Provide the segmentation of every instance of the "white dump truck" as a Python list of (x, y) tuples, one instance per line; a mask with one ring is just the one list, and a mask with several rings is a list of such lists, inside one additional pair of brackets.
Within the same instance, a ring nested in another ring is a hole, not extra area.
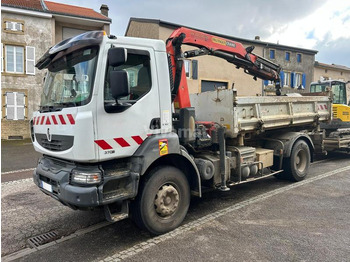
[[(104, 208), (106, 218), (113, 222), (129, 216), (141, 227), (155, 234), (162, 234), (179, 226), (185, 217), (189, 207), (191, 195), (201, 197), (203, 189), (228, 191), (231, 186), (252, 181), (274, 175), (296, 181), (304, 180), (316, 150), (322, 153), (324, 132), (320, 128), (320, 123), (331, 120), (331, 99), (326, 96), (291, 97), (283, 96), (261, 97), (238, 97), (234, 89), (222, 90), (189, 95), (182, 58), (203, 55), (212, 55), (226, 60), (245, 70), (248, 74), (276, 82), (276, 94), (279, 95), (279, 66), (252, 53), (253, 47), (244, 48), (240, 43), (181, 27), (171, 35), (166, 44), (159, 40), (109, 36), (102, 32), (89, 32), (61, 42), (49, 49), (35, 66), (48, 70), (43, 90), (40, 109), (31, 118), (31, 136), (35, 150), (43, 154), (33, 174), (35, 183), (41, 191), (73, 209), (83, 209)], [(180, 47), (184, 44), (195, 46), (195, 50), (182, 52)]]

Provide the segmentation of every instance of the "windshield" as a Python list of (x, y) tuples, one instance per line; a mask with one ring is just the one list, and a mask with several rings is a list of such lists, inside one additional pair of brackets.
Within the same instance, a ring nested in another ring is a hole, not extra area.
[[(333, 103), (336, 104), (346, 104), (346, 88), (345, 83), (339, 82), (332, 82), (332, 83)], [(329, 85), (328, 83), (323, 83), (321, 84), (312, 84), (310, 88), (310, 92), (314, 93), (315, 92), (324, 92)]]
[(44, 112), (51, 111), (56, 111), (66, 107), (72, 107), (84, 105), (90, 101), (92, 93), (92, 90), (98, 51), (98, 47), (90, 47), (78, 50), (66, 55), (57, 54), (59, 58), (54, 60), (48, 67), (49, 71), (46, 78), (41, 99), (40, 111)]

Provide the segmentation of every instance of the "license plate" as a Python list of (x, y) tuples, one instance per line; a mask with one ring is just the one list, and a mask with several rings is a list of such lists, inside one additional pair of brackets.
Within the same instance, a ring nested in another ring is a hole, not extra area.
[(43, 181), (41, 181), (41, 186), (43, 189), (52, 193), (53, 192), (52, 187), (53, 186)]

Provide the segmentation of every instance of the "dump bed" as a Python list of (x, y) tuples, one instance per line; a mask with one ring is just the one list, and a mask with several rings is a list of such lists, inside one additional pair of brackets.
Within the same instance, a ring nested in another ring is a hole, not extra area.
[(196, 110), (196, 121), (212, 121), (226, 126), (227, 130), (227, 136), (232, 138), (236, 137), (241, 133), (249, 133), (273, 129), (296, 126), (303, 126), (308, 127), (318, 122), (326, 122), (331, 120), (331, 112), (332, 108), (331, 99), (327, 96), (256, 96), (242, 97), (236, 96), (236, 91), (231, 89), (220, 90), (191, 95), (191, 104)]

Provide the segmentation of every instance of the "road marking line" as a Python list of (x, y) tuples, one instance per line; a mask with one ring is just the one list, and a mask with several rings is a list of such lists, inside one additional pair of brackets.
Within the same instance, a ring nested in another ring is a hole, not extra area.
[(27, 168), (29, 169), (13, 170), (15, 171), (2, 172), (1, 175), (5, 175), (14, 173), (21, 172), (32, 171), (36, 169), (34, 168)]
[(120, 261), (135, 255), (159, 243), (172, 238), (178, 235), (194, 229), (199, 227), (227, 214), (252, 204), (257, 203), (272, 197), (278, 194), (283, 193), (287, 191), (319, 180), (339, 173), (345, 171), (350, 170), (350, 166), (345, 167), (331, 171), (324, 174), (289, 185), (254, 197), (248, 200), (243, 201), (227, 208), (220, 210), (196, 220), (188, 223), (170, 232), (160, 236), (155, 237), (146, 241), (142, 242), (120, 252), (118, 252), (113, 255), (103, 259), (104, 262), (111, 261)]
[(1, 183), (1, 186), (11, 185), (14, 184), (18, 184), (28, 182), (33, 182), (33, 178), (25, 178), (27, 179), (23, 179), (17, 180), (9, 181)]

